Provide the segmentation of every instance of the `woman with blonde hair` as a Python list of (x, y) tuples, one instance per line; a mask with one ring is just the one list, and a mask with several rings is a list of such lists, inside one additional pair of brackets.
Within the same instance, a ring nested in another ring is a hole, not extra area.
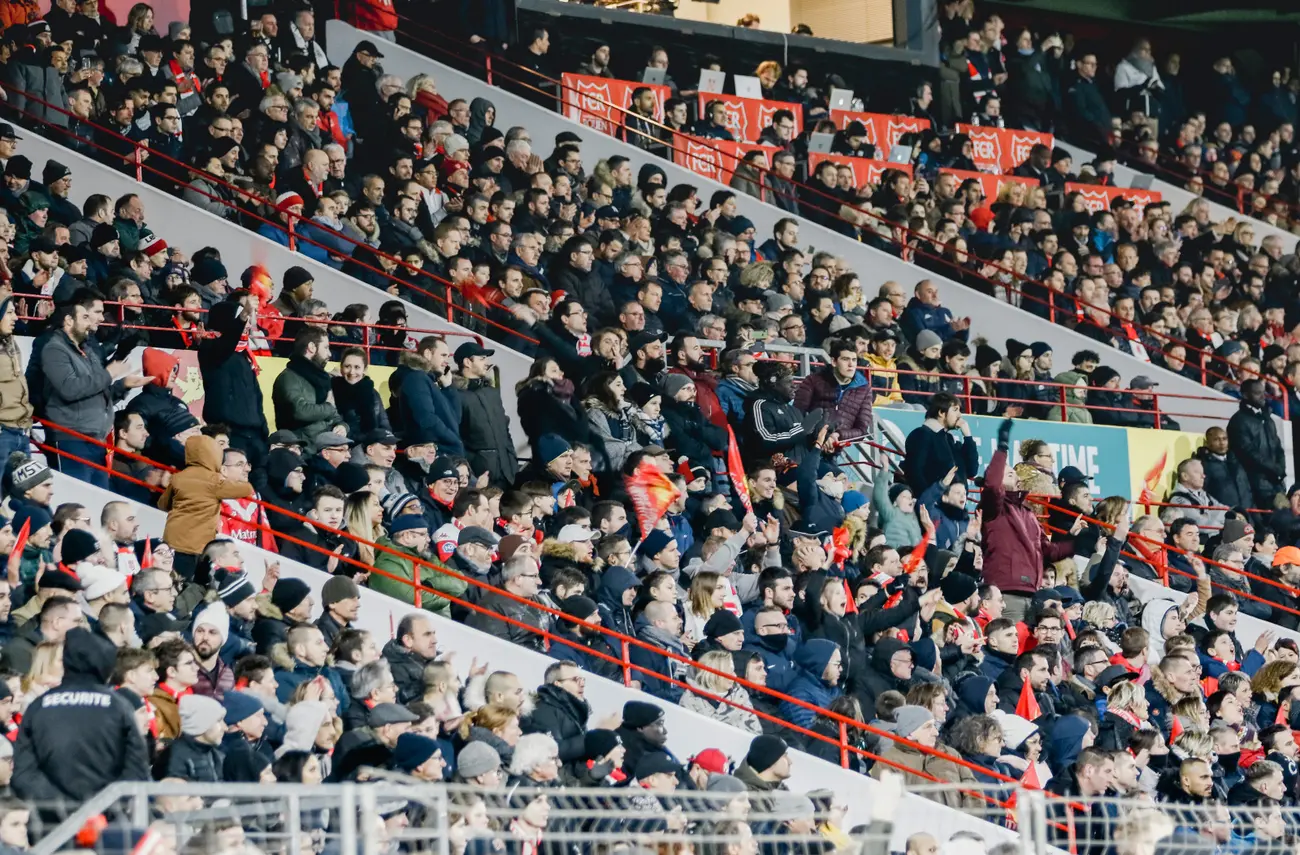
[[(382, 525), (383, 515), (383, 508), (378, 496), (368, 490), (362, 490), (348, 496), (345, 505), (345, 524), (347, 531), (356, 537), (373, 543), (386, 536), (386, 532)], [(358, 541), (357, 545), (359, 561), (368, 566), (373, 566), (375, 559), (375, 552), (374, 548)], [(362, 585), (369, 574), (354, 565), (346, 566), (341, 564), (339, 569), (348, 575), (352, 575), (355, 581)]]
[(508, 766), (513, 758), (514, 748), (523, 734), (518, 712), (504, 705), (497, 703), (491, 703), (481, 707), (463, 719), (459, 731), (460, 738), (467, 742), (479, 741), (484, 742), (496, 750), (504, 765)]
[(710, 571), (700, 571), (693, 578), (689, 589), (685, 611), (683, 634), (697, 643), (704, 639), (704, 627), (714, 612), (723, 607), (730, 588), (725, 579), (718, 573)]
[(756, 715), (751, 710), (752, 706), (747, 690), (732, 679), (711, 672), (715, 671), (735, 677), (735, 668), (732, 653), (722, 650), (714, 650), (702, 655), (687, 677), (687, 684), (693, 689), (699, 689), (723, 700), (718, 700), (690, 691), (683, 692), (680, 703), (683, 707), (715, 720), (746, 730), (757, 736), (763, 731)]
[(124, 28), (127, 39), (126, 48), (126, 53), (135, 55), (142, 35), (158, 35), (155, 25), (155, 14), (153, 8), (145, 3), (136, 3), (129, 10), (126, 24)]
[(62, 681), (64, 673), (63, 666), (63, 646), (61, 642), (44, 641), (38, 644), (34, 650), (30, 666), (21, 683), (23, 695), (20, 701), (20, 712), (24, 711), (29, 704), (50, 689), (59, 685)]
[(1144, 689), (1131, 679), (1113, 685), (1107, 697), (1106, 710), (1099, 725), (1096, 747), (1111, 751), (1127, 750), (1130, 740), (1135, 733), (1151, 727), (1148, 722), (1149, 706)]

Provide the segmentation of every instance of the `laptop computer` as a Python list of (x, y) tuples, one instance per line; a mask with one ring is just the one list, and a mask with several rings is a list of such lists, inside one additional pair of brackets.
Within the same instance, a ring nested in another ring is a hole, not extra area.
[(655, 85), (664, 85), (666, 77), (666, 70), (652, 67), (646, 67), (643, 75), (642, 82)]
[(1130, 185), (1131, 189), (1146, 190), (1150, 189), (1154, 180), (1154, 175), (1142, 173), (1137, 173), (1134, 177)]
[(912, 147), (905, 145), (893, 145), (890, 150), (887, 161), (896, 164), (906, 164), (910, 163), (912, 152)]
[(735, 88), (735, 94), (740, 97), (760, 99), (763, 97), (761, 82), (757, 77), (744, 75), (733, 75), (733, 79)]
[(834, 135), (829, 133), (815, 133), (810, 135), (809, 140), (808, 149), (809, 153), (830, 153)]
[(712, 94), (722, 94), (724, 90), (726, 73), (721, 71), (716, 71), (709, 69), (701, 69), (697, 91)]
[(848, 111), (852, 109), (854, 90), (842, 89), (832, 87), (830, 94), (830, 109), (835, 110)]

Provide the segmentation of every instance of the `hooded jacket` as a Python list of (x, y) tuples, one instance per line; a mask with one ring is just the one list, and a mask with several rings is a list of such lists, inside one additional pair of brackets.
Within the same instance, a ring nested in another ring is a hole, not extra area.
[(220, 504), (222, 500), (253, 497), (254, 491), (251, 483), (227, 481), (221, 473), (221, 452), (213, 438), (205, 436), (194, 436), (187, 440), (185, 448), (186, 468), (174, 474), (159, 500), (158, 507), (168, 513), (163, 538), (178, 552), (197, 555), (215, 538), (219, 527)]
[(635, 626), (630, 607), (623, 604), (623, 593), (630, 589), (636, 589), (640, 583), (637, 577), (629, 569), (616, 565), (605, 567), (596, 596), (602, 626), (628, 636), (635, 636)]
[[(838, 685), (828, 686), (823, 678), (826, 666), (840, 646), (826, 638), (813, 638), (804, 642), (795, 653), (796, 673), (786, 693), (819, 709), (827, 709), (832, 701), (842, 693)], [(805, 728), (811, 724), (815, 716), (814, 710), (786, 701), (781, 704), (782, 714), (788, 721)]]
[(148, 781), (150, 776), (146, 746), (139, 732), (131, 705), (107, 687), (116, 659), (116, 650), (109, 641), (79, 627), (69, 631), (64, 641), (64, 676), (62, 684), (34, 700), (23, 715), (14, 749), (13, 790), (20, 798), (46, 804), (59, 801), (82, 802), (107, 786), (120, 781)]

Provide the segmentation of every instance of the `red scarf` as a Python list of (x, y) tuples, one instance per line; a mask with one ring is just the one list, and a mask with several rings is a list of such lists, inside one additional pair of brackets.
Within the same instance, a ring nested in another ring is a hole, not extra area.
[(178, 704), (181, 698), (193, 694), (193, 687), (188, 687), (178, 691), (173, 689), (164, 682), (157, 683), (157, 689), (172, 699)]
[(255, 374), (260, 374), (261, 369), (257, 360), (257, 356), (254, 350), (250, 345), (248, 334), (244, 333), (241, 337), (240, 341), (236, 348), (236, 352), (241, 352), (245, 353), (253, 369)]
[(1131, 726), (1139, 730), (1146, 729), (1145, 724), (1138, 719), (1135, 715), (1127, 711), (1107, 707), (1107, 712), (1114, 715), (1127, 723)]
[(187, 72), (183, 70), (177, 60), (173, 59), (168, 61), (167, 66), (175, 79), (179, 90), (183, 93), (185, 90), (183, 84), (188, 80), (192, 92), (196, 93), (201, 93), (202, 87), (197, 75), (192, 72)]

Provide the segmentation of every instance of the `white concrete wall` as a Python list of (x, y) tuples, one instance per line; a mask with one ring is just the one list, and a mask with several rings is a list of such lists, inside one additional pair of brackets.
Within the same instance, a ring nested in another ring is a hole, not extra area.
[[(440, 651), (456, 653), (457, 666), (467, 672), (472, 658), (494, 669), (515, 671), (525, 686), (539, 686), (552, 659), (452, 621), (429, 614), (436, 626)], [(1011, 832), (913, 794), (904, 796), (903, 807), (895, 821), (892, 849), (901, 851), (907, 835), (926, 830), (943, 840), (958, 830), (973, 830), (991, 843), (1015, 839)], [(747, 752), (752, 735), (676, 706), (663, 704), (671, 748), (681, 760), (707, 748), (719, 748), (738, 766)], [(870, 798), (878, 782), (800, 752), (795, 758), (789, 788), (797, 793), (829, 787), (849, 806), (848, 825), (869, 822)], [(241, 542), (239, 549), (244, 568), (254, 585), (259, 587), (267, 564), (279, 561), (281, 578), (301, 578), (311, 586), (315, 603), (319, 606), (321, 588), (329, 575)], [(412, 607), (363, 587), (358, 627), (371, 632), (381, 645), (393, 637), (395, 627)], [(620, 710), (628, 700), (654, 700), (644, 693), (589, 674), (585, 693), (593, 711), (592, 721)], [(86, 506), (96, 520), (104, 504), (119, 496), (56, 472), (54, 484), (54, 503), (74, 501)], [(137, 513), (141, 536), (161, 536), (165, 522), (164, 512), (139, 506)]]
[[(18, 149), (31, 160), (37, 173), (50, 158), (71, 167), (74, 176), (73, 197), (79, 205), (88, 195), (103, 194), (115, 199), (127, 193), (137, 193), (145, 205), (147, 225), (159, 236), (190, 254), (207, 245), (219, 250), (233, 287), (238, 287), (241, 273), (252, 264), (264, 265), (276, 281), (274, 296), (278, 296), (285, 269), (297, 265), (309, 270), (314, 276), (314, 296), (325, 301), (335, 312), (354, 302), (371, 306), (371, 322), (378, 322), (378, 308), (393, 297), (343, 273), (169, 195), (28, 131)], [(518, 448), (526, 448), (527, 441), (518, 423), (512, 391), (516, 383), (526, 377), (532, 360), (506, 347), (495, 346), (494, 363), (499, 366), (505, 407)], [(413, 328), (464, 333), (469, 331), (413, 304), (407, 302), (408, 322)], [(457, 345), (457, 335), (449, 338), (453, 350)]]
[[(1052, 343), (1063, 365), (1070, 354), (1081, 349), (1102, 350), (1106, 362), (1126, 380), (1140, 374), (1150, 375), (1160, 383), (1160, 392), (1229, 399), (1186, 378), (1105, 347), (1077, 333), (1026, 312), (802, 219), (800, 236), (812, 251), (826, 250), (842, 257), (863, 277), (865, 289), (871, 294), (884, 281), (894, 279), (908, 288), (925, 277), (940, 283), (943, 303), (958, 316), (972, 317), (972, 336), (983, 335), (1001, 350), (1008, 335), (1024, 341), (1043, 340)], [(407, 79), (420, 72), (434, 75), (441, 93), (446, 99), (483, 97), (493, 102), (497, 110), (496, 125), (503, 130), (516, 124), (528, 127), (537, 153), (548, 156), (556, 135), (564, 130), (580, 133), (585, 167), (589, 173), (598, 160), (615, 155), (628, 156), (637, 167), (650, 161), (666, 171), (670, 185), (685, 182), (700, 188), (700, 197), (707, 198), (722, 185), (578, 124), (560, 115), (398, 45), (384, 45), (384, 70)], [(1203, 430), (1224, 420), (1223, 406), (1215, 401), (1181, 401), (1177, 409), (1192, 414), (1180, 422), (1188, 430)], [(737, 200), (741, 213), (753, 221), (764, 241), (784, 213), (777, 208), (740, 193)], [(347, 56), (366, 35), (338, 20), (327, 22), (328, 41), (337, 56)]]

